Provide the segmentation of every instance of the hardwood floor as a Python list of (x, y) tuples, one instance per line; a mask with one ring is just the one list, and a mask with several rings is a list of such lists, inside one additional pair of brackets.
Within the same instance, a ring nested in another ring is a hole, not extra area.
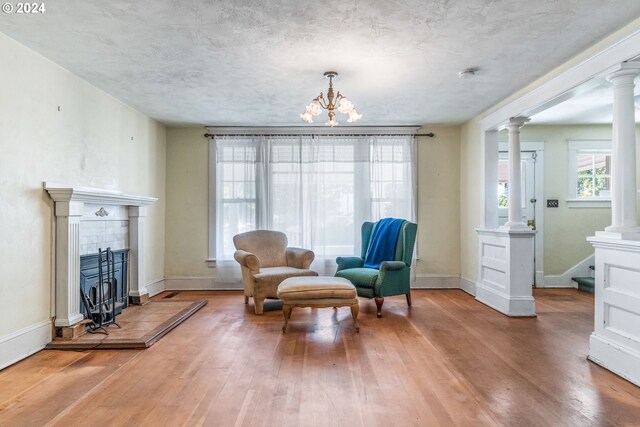
[(386, 298), (384, 317), (378, 320), (373, 300), (360, 299), (360, 334), (355, 333), (349, 309), (294, 309), (286, 334), (282, 334), (282, 311), (266, 311), (261, 317), (253, 314), (253, 305), (245, 306), (240, 292), (180, 292), (173, 299), (207, 299), (210, 303), (147, 350), (92, 350), (77, 352), (46, 350), (0, 372), (0, 426), (233, 426), (328, 425), (419, 426), (589, 426), (640, 425), (640, 389), (586, 359), (589, 335), (593, 328), (593, 297), (577, 290), (535, 290), (538, 318), (513, 319), (503, 316), (459, 290), (412, 291), (413, 308), (408, 308), (404, 297)]

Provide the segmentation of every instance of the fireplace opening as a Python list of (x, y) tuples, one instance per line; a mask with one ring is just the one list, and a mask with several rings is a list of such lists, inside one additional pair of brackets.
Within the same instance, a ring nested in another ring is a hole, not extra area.
[(92, 321), (88, 326), (89, 331), (101, 330), (105, 332), (104, 327), (116, 323), (115, 318), (128, 304), (127, 282), (128, 272), (128, 249), (112, 251), (108, 249), (94, 254), (80, 256), (80, 288), (81, 298), (80, 311), (84, 318)]

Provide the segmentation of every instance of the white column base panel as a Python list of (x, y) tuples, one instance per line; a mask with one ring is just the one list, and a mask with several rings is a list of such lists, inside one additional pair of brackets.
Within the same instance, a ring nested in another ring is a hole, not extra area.
[(527, 316), (528, 317), (535, 316), (535, 301), (532, 295), (533, 276), (534, 244), (535, 231), (529, 230), (477, 229), (479, 244), (479, 279), (476, 285), (476, 299), (508, 316), (519, 317)]
[(494, 289), (485, 286), (481, 283), (476, 283), (476, 300), (510, 317), (536, 317), (535, 304), (535, 299), (531, 296), (512, 296), (499, 292)]
[(595, 334), (590, 335), (589, 348), (589, 354), (588, 359), (640, 387), (640, 353), (636, 352), (600, 336)]
[(640, 241), (609, 239), (598, 236), (587, 238), (595, 248), (595, 294), (594, 331), (590, 339), (589, 359), (597, 363), (637, 385), (640, 385)]
[(43, 349), (52, 339), (52, 323), (49, 319), (35, 324), (11, 334), (0, 338), (0, 370), (17, 362)]
[(640, 240), (640, 231), (636, 228), (632, 229), (620, 231), (616, 231), (605, 229), (605, 231), (598, 231), (595, 233), (596, 237), (603, 238), (607, 238), (621, 240)]

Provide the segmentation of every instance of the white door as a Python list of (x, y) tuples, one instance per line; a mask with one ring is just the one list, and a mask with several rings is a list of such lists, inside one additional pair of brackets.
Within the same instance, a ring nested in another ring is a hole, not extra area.
[[(535, 206), (536, 202), (535, 193), (535, 152), (521, 152), (521, 162), (522, 196), (521, 200), (522, 208), (522, 221), (535, 230)], [(499, 152), (499, 159), (498, 182), (498, 224), (502, 225), (508, 221), (508, 204), (507, 200), (508, 192), (508, 181), (509, 169), (507, 152)]]

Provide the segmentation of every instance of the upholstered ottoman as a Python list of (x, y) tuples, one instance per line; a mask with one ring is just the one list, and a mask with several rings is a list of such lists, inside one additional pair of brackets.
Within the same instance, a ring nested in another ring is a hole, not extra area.
[(283, 300), (283, 313), (285, 320), (282, 330), (284, 334), (288, 323), (293, 307), (336, 307), (349, 306), (350, 308), (356, 332), (360, 332), (357, 320), (359, 305), (356, 290), (350, 281), (339, 277), (321, 276), (309, 276), (307, 277), (296, 277), (288, 278), (281, 282), (278, 288), (277, 294), (279, 299)]

